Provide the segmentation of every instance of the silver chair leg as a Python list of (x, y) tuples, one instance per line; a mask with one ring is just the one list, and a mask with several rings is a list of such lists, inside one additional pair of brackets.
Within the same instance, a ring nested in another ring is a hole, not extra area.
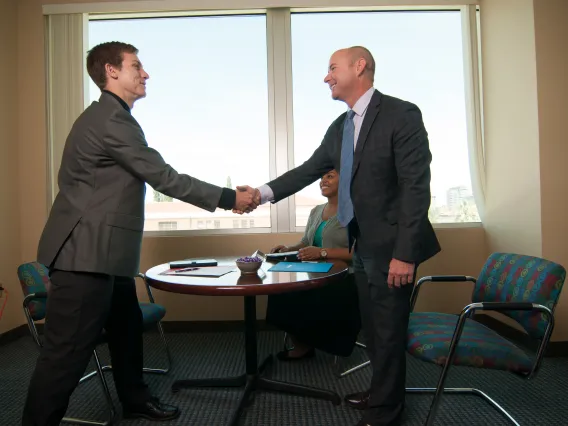
[(163, 329), (161, 322), (158, 322), (157, 327), (162, 341), (162, 345), (166, 353), (167, 361), (167, 368), (163, 369), (157, 368), (143, 368), (143, 372), (154, 374), (166, 374), (170, 371), (172, 364), (172, 359), (168, 344)]
[(86, 420), (77, 418), (67, 417), (63, 418), (62, 422), (81, 425), (100, 426), (108, 426), (112, 425), (115, 419), (116, 415), (115, 409), (106, 380), (104, 376), (103, 371), (96, 348), (93, 353), (98, 374), (106, 401), (109, 412), (108, 415), (108, 420), (102, 422), (98, 421)]
[(339, 378), (342, 378), (359, 370), (369, 365), (370, 365), (370, 361), (367, 361), (347, 370), (339, 374), (338, 375)]
[[(144, 367), (143, 370), (144, 373), (155, 374), (166, 374), (170, 371), (172, 364), (172, 360), (171, 353), (169, 349), (163, 328), (161, 322), (157, 322), (157, 326), (164, 349), (166, 353), (167, 363), (167, 368), (152, 368)], [(85, 375), (80, 379), (80, 383), (84, 381), (88, 380), (93, 377), (99, 373), (97, 370), (95, 370)], [(109, 364), (101, 366), (100, 370), (101, 372), (112, 371), (112, 365)]]
[[(521, 425), (500, 405), (494, 400), (481, 390), (474, 388), (444, 388), (443, 393), (452, 394), (469, 394), (476, 395), (482, 398), (486, 401), (502, 414), (509, 419), (511, 423), (517, 426)], [(437, 388), (406, 388), (407, 393), (429, 394), (437, 392)], [(433, 416), (432, 419), (428, 425), (433, 424)]]
[[(352, 373), (369, 365), (371, 361), (367, 361), (363, 363), (345, 371), (341, 373), (337, 373), (337, 376), (340, 378), (344, 377)], [(288, 334), (284, 332), (283, 346), (285, 351), (293, 349), (293, 346), (288, 346)], [(338, 362), (339, 358), (338, 356), (334, 356), (334, 369), (339, 370)], [(362, 348), (366, 348), (365, 344), (356, 341), (355, 345)]]
[[(360, 364), (347, 370), (340, 373), (337, 373), (338, 378), (342, 378), (370, 365), (370, 361), (366, 361), (366, 362)], [(366, 345), (362, 343), (356, 341), (355, 345), (362, 348), (366, 348)], [(336, 367), (337, 371), (339, 369), (337, 365), (339, 356), (335, 356), (335, 360), (334, 363)]]

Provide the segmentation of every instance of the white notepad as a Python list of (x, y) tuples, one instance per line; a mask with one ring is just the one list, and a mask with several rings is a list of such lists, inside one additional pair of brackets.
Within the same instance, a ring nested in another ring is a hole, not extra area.
[(213, 267), (202, 267), (182, 268), (178, 270), (171, 270), (164, 273), (165, 275), (174, 276), (185, 276), (218, 277), (222, 276), (237, 269), (235, 266), (215, 266)]

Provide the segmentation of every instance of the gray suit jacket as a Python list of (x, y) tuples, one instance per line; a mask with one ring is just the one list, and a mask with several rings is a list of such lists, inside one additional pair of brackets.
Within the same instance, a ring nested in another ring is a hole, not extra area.
[[(439, 243), (427, 216), (431, 200), (430, 183), (430, 170), (431, 156), (428, 139), (419, 108), (413, 104), (375, 91), (368, 107), (360, 132), (355, 150), (351, 186), (351, 195), (355, 213), (355, 223), (361, 233), (356, 242), (362, 255), (372, 257), (375, 271), (388, 272), (391, 258), (419, 264), (440, 251)], [(324, 173), (334, 168), (339, 171), (343, 128), (346, 112), (331, 124), (321, 144), (306, 162), (268, 183), (274, 194), (274, 201), (276, 202), (293, 194), (320, 178)]]
[(168, 165), (157, 151), (148, 146), (142, 129), (130, 113), (127, 105), (110, 92), (103, 92), (98, 102), (93, 102), (76, 120), (67, 139), (58, 176), (59, 190), (40, 240), (38, 251), (38, 261), (46, 266), (68, 271), (90, 272), (132, 277), (138, 273), (144, 222), (145, 182), (149, 184), (159, 192), (213, 212), (218, 206), (230, 210), (234, 201), (223, 189), (178, 172)]

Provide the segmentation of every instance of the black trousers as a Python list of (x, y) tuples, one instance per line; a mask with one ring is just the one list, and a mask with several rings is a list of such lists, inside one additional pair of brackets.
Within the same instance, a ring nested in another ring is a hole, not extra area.
[(353, 275), (349, 274), (344, 280), (332, 283), (319, 288), (302, 291), (272, 295), (268, 297), (266, 321), (280, 329), (295, 336), (300, 342), (331, 354), (341, 356), (349, 356), (352, 352), (361, 327), (357, 291)]
[(359, 297), (359, 302), (363, 334), (372, 368), (372, 376), (370, 389), (371, 393), (367, 409), (362, 420), (373, 426), (388, 426), (397, 424), (404, 408), (405, 396), (407, 332), (410, 312), (410, 301), (413, 285), (409, 284), (398, 288), (389, 288), (387, 282), (388, 274), (381, 271), (374, 263), (375, 253), (368, 253), (356, 246), (353, 261), (355, 276)]
[(152, 396), (142, 379), (143, 359), (143, 319), (137, 298), (134, 279), (129, 277), (115, 277), (107, 275), (54, 270), (50, 274), (51, 286), (48, 294), (43, 345), (29, 387), (22, 420), (23, 426), (51, 426), (59, 425), (66, 412), (70, 397), (84, 373), (104, 328), (108, 343), (117, 393), (122, 404), (134, 404), (146, 402)]

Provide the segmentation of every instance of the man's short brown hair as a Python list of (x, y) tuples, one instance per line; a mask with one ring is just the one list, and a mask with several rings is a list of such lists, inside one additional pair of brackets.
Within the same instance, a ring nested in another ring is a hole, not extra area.
[(88, 74), (96, 85), (102, 90), (106, 86), (107, 82), (105, 67), (106, 64), (110, 64), (116, 68), (121, 70), (123, 59), (123, 54), (125, 53), (138, 54), (138, 49), (132, 45), (121, 42), (114, 41), (99, 44), (88, 51), (87, 59), (86, 62)]

